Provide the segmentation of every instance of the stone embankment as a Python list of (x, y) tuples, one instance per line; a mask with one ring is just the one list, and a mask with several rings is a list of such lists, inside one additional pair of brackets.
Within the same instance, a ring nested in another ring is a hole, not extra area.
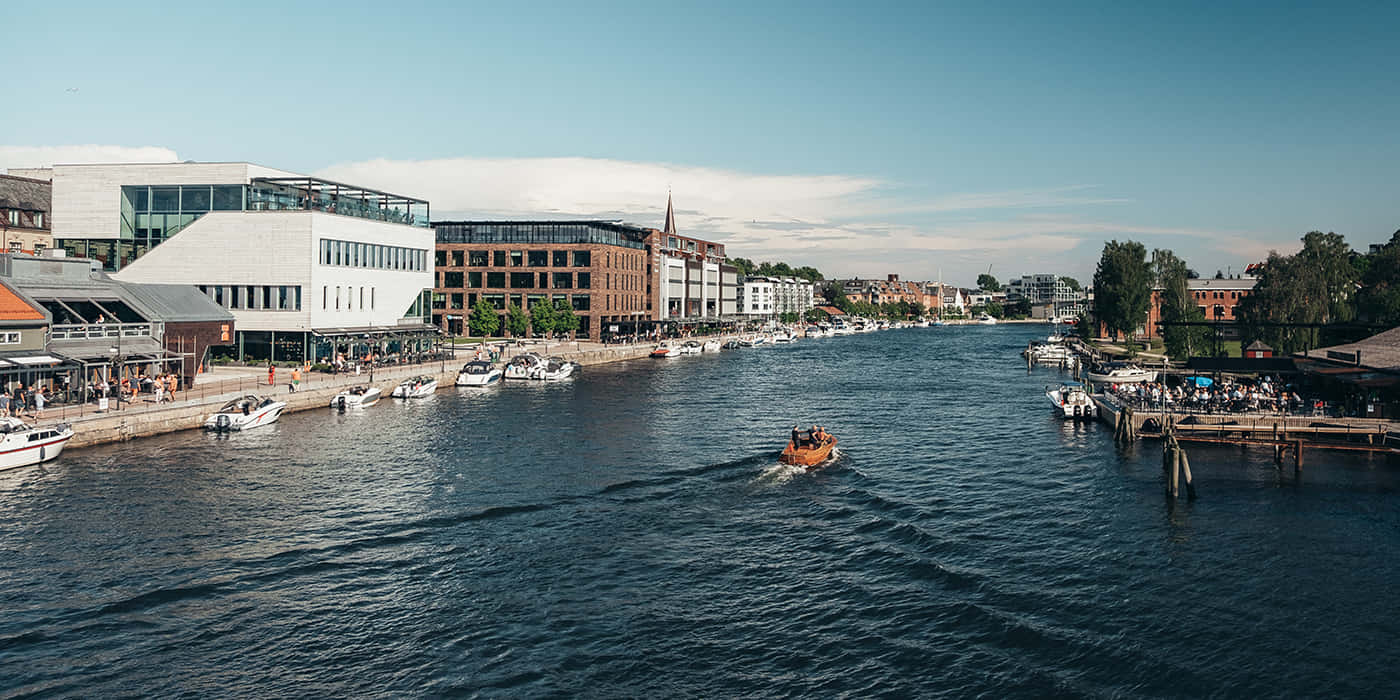
[[(394, 387), (408, 378), (424, 374), (439, 379), (440, 390), (452, 388), (461, 365), (475, 357), (472, 350), (463, 350), (453, 359), (423, 364), (377, 368), (371, 373), (329, 375), (313, 374), (305, 378), (299, 391), (291, 392), (288, 384), (289, 372), (283, 369), (277, 373), (278, 384), (271, 386), (252, 377), (198, 385), (187, 391), (180, 391), (175, 401), (156, 404), (143, 397), (134, 404), (123, 402), (119, 408), (98, 412), (91, 404), (75, 407), (54, 407), (46, 411), (42, 423), (68, 422), (76, 432), (68, 447), (79, 448), (184, 430), (200, 428), (210, 414), (229, 400), (248, 394), (271, 396), (288, 404), (283, 413), (314, 409), (328, 410), (328, 404), (337, 393), (351, 386), (371, 384), (380, 388), (386, 400)], [(651, 352), (652, 345), (597, 346), (570, 343), (548, 346), (512, 348), (502, 360), (526, 351), (560, 356), (586, 366), (645, 357)]]

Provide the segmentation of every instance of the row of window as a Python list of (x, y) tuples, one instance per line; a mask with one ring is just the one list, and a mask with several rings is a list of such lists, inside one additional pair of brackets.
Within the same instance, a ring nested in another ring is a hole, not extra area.
[(33, 212), (26, 214), (18, 209), (9, 209), (7, 217), (9, 226), (14, 227), (20, 227), (24, 225), (30, 228), (40, 229), (44, 228), (44, 220), (45, 216), (43, 212)]
[(469, 309), (475, 305), (479, 299), (484, 299), (497, 310), (505, 310), (508, 303), (527, 310), (535, 304), (545, 302), (553, 304), (559, 301), (567, 300), (573, 309), (579, 311), (589, 311), (591, 306), (591, 298), (589, 294), (567, 295), (544, 295), (496, 294), (458, 293), (442, 294), (435, 294), (434, 308), (443, 308), (444, 304), (450, 302), (450, 309)]
[(362, 286), (357, 287), (337, 285), (333, 287), (323, 285), (322, 294), (322, 310), (344, 310), (348, 311), (357, 310), (373, 310), (375, 306), (375, 288)]
[(474, 272), (441, 272), (441, 288), (454, 288), (571, 289), (591, 289), (591, 273), (547, 272)]
[(1199, 292), (1195, 292), (1195, 298), (1200, 299), (1223, 299), (1227, 298), (1232, 299), (1236, 299), (1241, 298), (1242, 294), (1241, 292), (1235, 291), (1228, 292), (1229, 297), (1225, 296), (1227, 293), (1222, 291), (1208, 292)]
[(587, 250), (572, 251), (558, 250), (553, 251), (541, 250), (496, 250), (492, 251), (482, 250), (440, 250), (436, 250), (435, 263), (439, 267), (591, 267), (591, 252)]
[(13, 345), (21, 343), (21, 333), (17, 331), (8, 331), (4, 332), (0, 332), (0, 345)]
[(198, 285), (199, 290), (219, 305), (229, 309), (263, 310), (270, 311), (300, 311), (302, 307), (302, 291), (300, 286), (236, 285)]
[(414, 271), (427, 271), (428, 258), (427, 250), (375, 244), (344, 241), (328, 239), (321, 239), (320, 263), (324, 265), (389, 270)]

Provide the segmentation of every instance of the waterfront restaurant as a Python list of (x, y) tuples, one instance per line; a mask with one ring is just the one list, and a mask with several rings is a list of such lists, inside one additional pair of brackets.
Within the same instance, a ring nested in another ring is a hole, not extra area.
[[(441, 221), (432, 223), (436, 238), (436, 281), (433, 294), (432, 321), (450, 335), (469, 335), (468, 316), (478, 301), (483, 299), (501, 314), (512, 304), (528, 312), (534, 304), (568, 302), (580, 320), (577, 337), (599, 339), (613, 328), (634, 327), (647, 316), (648, 300), (646, 241), (649, 230), (615, 222), (601, 221)], [(498, 334), (505, 335), (504, 318)]]
[(52, 234), (69, 256), (94, 258), (119, 281), (191, 285), (236, 317), (236, 333), (230, 354), (243, 361), (316, 362), (341, 354), (418, 352), (436, 343), (437, 329), (428, 323), (432, 281), (433, 232), (428, 228), (429, 204), (423, 200), (244, 163), (183, 163), (54, 166)]

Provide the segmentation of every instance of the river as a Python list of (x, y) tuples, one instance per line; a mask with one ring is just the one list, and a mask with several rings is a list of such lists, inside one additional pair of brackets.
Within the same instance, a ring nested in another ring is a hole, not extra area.
[[(1264, 450), (1189, 446), (1200, 499), (1167, 503), (1156, 443), (1117, 450), (1106, 427), (1055, 420), (1041, 390), (1061, 377), (1048, 369), (1028, 374), (1017, 353), (1043, 326), (980, 326), (901, 330), (696, 356), (589, 367), (574, 380), (544, 385), (518, 382), (485, 391), (453, 388), (414, 403), (389, 400), (361, 412), (310, 411), (286, 416), (273, 427), (227, 437), (185, 433), (72, 452), (43, 467), (0, 473), (0, 696), (591, 696), (595, 697), (854, 696), (1393, 696), (1400, 693), (1389, 650), (1400, 629), (1400, 467), (1377, 458), (1310, 452), (1304, 473), (1276, 469)], [(834, 464), (809, 473), (779, 465), (775, 458), (793, 423), (825, 425), (842, 440)]]

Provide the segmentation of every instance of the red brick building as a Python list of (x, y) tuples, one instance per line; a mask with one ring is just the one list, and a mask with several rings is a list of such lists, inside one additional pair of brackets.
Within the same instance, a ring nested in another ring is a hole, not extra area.
[[(1236, 306), (1251, 293), (1257, 281), (1253, 276), (1222, 279), (1187, 279), (1187, 291), (1195, 301), (1207, 321), (1233, 324), (1236, 320)], [(1161, 289), (1153, 289), (1144, 333), (1150, 337), (1161, 337)]]

